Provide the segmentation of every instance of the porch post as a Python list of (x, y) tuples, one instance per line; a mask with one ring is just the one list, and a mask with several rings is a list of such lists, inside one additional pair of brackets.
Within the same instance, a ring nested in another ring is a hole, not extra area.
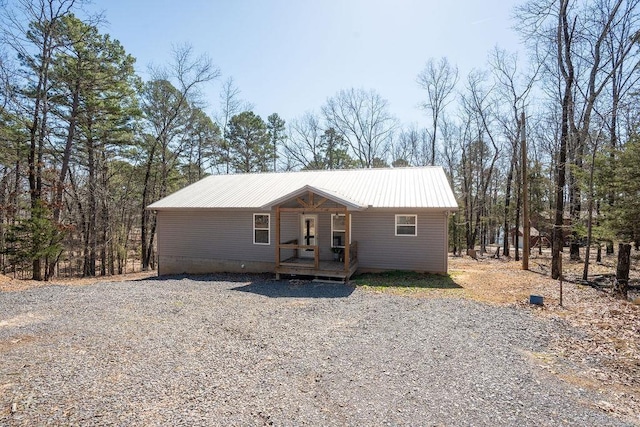
[(345, 222), (345, 232), (344, 255), (344, 266), (345, 274), (348, 275), (350, 267), (350, 220), (349, 213), (346, 207), (344, 208)]
[(277, 271), (280, 266), (280, 246), (281, 242), (280, 235), (280, 227), (281, 217), (280, 206), (277, 206), (276, 209), (275, 233), (275, 259), (276, 279), (279, 279), (279, 275)]

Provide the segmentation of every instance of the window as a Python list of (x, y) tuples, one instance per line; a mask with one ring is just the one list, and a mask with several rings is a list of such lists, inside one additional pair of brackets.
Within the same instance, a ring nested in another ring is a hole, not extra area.
[(254, 222), (253, 231), (254, 236), (253, 241), (254, 244), (269, 245), (270, 243), (270, 214), (254, 214), (253, 217)]
[[(332, 235), (331, 248), (344, 248), (344, 244), (346, 237), (345, 218), (345, 214), (332, 214), (331, 219)], [(350, 223), (349, 225), (351, 230), (351, 215), (350, 218)], [(351, 231), (350, 233), (350, 242), (351, 240)]]
[(395, 226), (396, 230), (395, 235), (398, 236), (417, 236), (417, 215), (395, 215)]

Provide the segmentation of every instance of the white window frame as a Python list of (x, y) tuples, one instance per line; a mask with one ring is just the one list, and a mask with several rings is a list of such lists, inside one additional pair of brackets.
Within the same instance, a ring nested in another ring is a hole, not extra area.
[[(346, 237), (346, 230), (344, 230), (334, 229), (334, 217), (337, 217), (344, 216), (344, 214), (331, 214), (331, 248), (343, 248), (346, 246), (335, 246), (334, 243), (334, 232), (344, 232)], [(351, 214), (349, 214), (349, 243), (350, 245), (352, 240), (351, 225), (352, 225)]]
[[(418, 223), (417, 218), (417, 214), (396, 214), (395, 217), (395, 236), (402, 237), (414, 237), (418, 235), (417, 232)], [(399, 234), (398, 231), (398, 226), (408, 227), (413, 226), (414, 228), (414, 234)], [(397, 220), (401, 217), (414, 217), (415, 219), (414, 224), (399, 224)]]
[[(253, 226), (252, 224), (253, 232), (253, 244), (258, 245), (263, 245), (267, 246), (270, 245), (270, 228), (271, 224), (270, 215), (269, 213), (254, 213), (252, 217), (253, 221)], [(263, 230), (261, 231), (267, 230), (268, 234), (268, 241), (267, 243), (261, 242), (256, 242), (256, 231), (258, 230)], [(267, 216), (268, 220), (268, 223), (266, 228), (256, 228), (256, 216)]]

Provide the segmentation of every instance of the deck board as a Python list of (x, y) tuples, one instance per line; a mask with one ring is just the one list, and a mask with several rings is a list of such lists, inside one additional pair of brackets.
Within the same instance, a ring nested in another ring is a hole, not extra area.
[(281, 262), (279, 267), (276, 268), (276, 273), (320, 277), (325, 277), (338, 278), (343, 280), (347, 280), (354, 274), (358, 267), (357, 260), (351, 263), (349, 273), (345, 273), (343, 262), (335, 261), (319, 261), (318, 269), (315, 268), (313, 259), (297, 258), (290, 258)]

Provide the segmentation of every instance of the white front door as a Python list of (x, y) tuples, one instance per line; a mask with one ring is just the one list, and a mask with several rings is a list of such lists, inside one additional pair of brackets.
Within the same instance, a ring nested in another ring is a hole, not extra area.
[[(317, 215), (302, 214), (301, 217), (301, 236), (300, 245), (317, 246)], [(314, 249), (299, 249), (299, 257), (310, 258), (314, 257)]]

